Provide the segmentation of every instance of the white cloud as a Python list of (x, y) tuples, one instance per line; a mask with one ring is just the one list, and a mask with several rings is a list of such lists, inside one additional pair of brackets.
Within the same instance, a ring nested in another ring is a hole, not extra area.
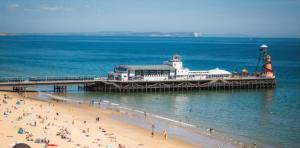
[(31, 11), (47, 11), (51, 12), (62, 11), (72, 11), (76, 9), (74, 8), (62, 6), (52, 5), (43, 4), (45, 5), (41, 5), (33, 7), (28, 7), (23, 9), (23, 10), (28, 12)]
[(74, 10), (74, 8), (62, 6), (50, 5), (42, 5), (44, 6), (39, 6), (38, 9), (44, 11), (70, 11)]
[(18, 4), (11, 4), (7, 5), (7, 8), (10, 9), (15, 9), (20, 7), (20, 5)]
[[(43, 5), (38, 5), (26, 7), (23, 7), (22, 5), (22, 9), (22, 10), (27, 12), (34, 11), (47, 11), (51, 12), (62, 11), (73, 11), (76, 9), (72, 7), (63, 6), (59, 5), (53, 5), (45, 4), (41, 4)], [(15, 3), (11, 4), (10, 4), (5, 7), (10, 10), (14, 10), (20, 8), (21, 8), (21, 6), (19, 4)], [(88, 5), (84, 5), (84, 8), (90, 8), (90, 6)]]

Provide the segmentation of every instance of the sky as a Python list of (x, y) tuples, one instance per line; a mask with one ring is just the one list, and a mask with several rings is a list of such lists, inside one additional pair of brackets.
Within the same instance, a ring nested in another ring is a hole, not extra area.
[(203, 34), (232, 35), (246, 35), (258, 37), (300, 37), (300, 0), (0, 0), (0, 32), (13, 33), (62, 33), (117, 31), (148, 32), (199, 32)]

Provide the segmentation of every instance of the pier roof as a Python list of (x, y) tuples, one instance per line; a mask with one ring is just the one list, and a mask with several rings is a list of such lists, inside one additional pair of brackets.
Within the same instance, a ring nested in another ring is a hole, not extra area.
[(167, 65), (119, 65), (119, 67), (127, 68), (129, 70), (175, 70), (175, 68), (171, 66)]
[(210, 75), (211, 74), (231, 74), (231, 73), (225, 70), (220, 69), (218, 68), (214, 68), (216, 69), (212, 69), (208, 71)]

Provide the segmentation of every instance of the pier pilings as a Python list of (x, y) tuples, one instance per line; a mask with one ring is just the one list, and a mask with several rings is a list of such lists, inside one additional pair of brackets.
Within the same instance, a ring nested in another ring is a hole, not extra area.
[(26, 86), (13, 86), (12, 91), (15, 92), (25, 92), (26, 90)]
[(92, 84), (86, 86), (86, 90), (91, 91), (114, 92), (122, 92), (126, 93), (135, 92), (155, 92), (178, 91), (202, 90), (214, 90), (237, 89), (250, 89), (269, 88), (273, 88), (276, 86), (275, 79), (260, 78), (258, 79), (221, 79), (199, 80), (183, 80), (181, 81), (177, 80), (171, 81), (173, 80), (163, 81), (117, 81), (115, 80), (111, 81), (109, 80), (96, 82)]
[(67, 90), (67, 86), (65, 85), (55, 85), (53, 86), (54, 88), (54, 92), (66, 92)]

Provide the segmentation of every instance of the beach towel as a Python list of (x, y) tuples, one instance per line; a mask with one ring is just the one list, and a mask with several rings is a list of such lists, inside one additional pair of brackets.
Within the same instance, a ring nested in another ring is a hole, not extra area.
[(37, 143), (41, 143), (42, 141), (42, 139), (38, 138), (36, 138), (34, 142)]
[(59, 145), (54, 144), (48, 144), (48, 146), (52, 146), (55, 147)]

